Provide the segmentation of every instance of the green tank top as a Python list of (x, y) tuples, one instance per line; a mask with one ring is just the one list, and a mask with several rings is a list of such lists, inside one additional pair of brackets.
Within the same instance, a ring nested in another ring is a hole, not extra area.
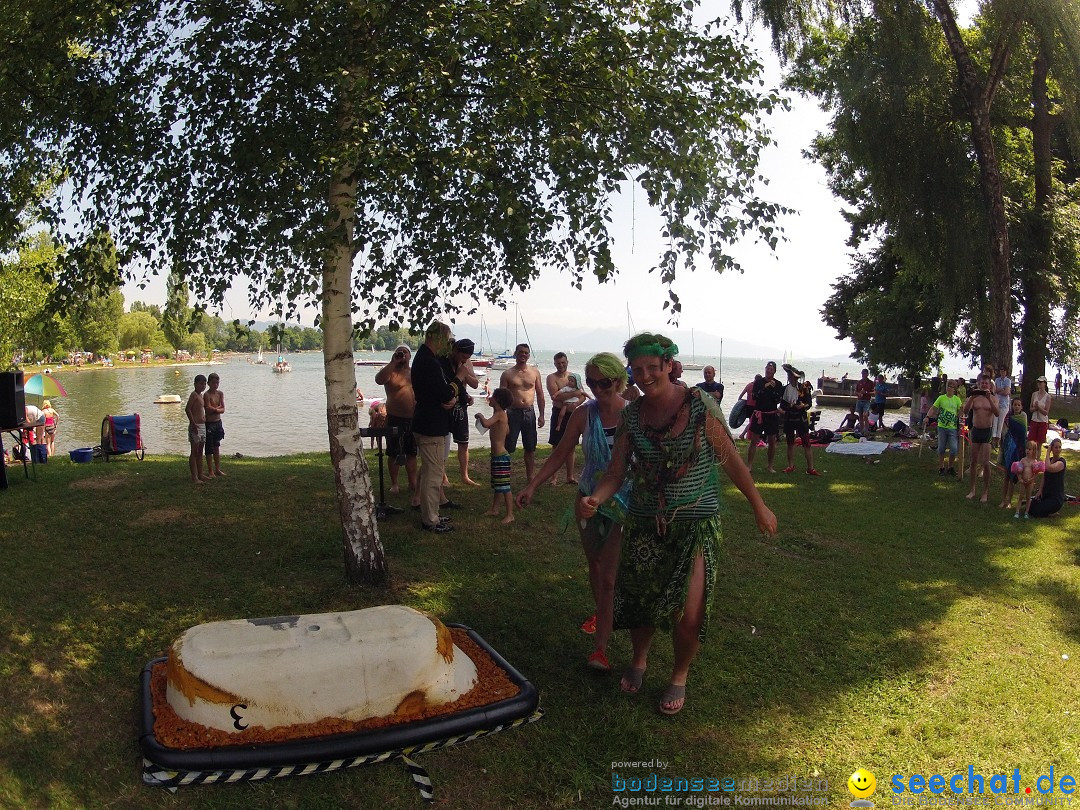
[[(631, 457), (629, 462), (632, 485), (629, 513), (636, 516), (657, 516), (665, 522), (703, 520), (716, 514), (720, 507), (716, 455), (706, 436), (706, 418), (709, 410), (698, 389), (687, 389), (685, 400), (670, 425), (657, 429), (644, 425), (640, 416), (641, 398), (625, 408), (621, 430), (628, 431)], [(686, 427), (678, 433), (673, 432), (687, 410)], [(720, 422), (727, 425), (717, 406)]]

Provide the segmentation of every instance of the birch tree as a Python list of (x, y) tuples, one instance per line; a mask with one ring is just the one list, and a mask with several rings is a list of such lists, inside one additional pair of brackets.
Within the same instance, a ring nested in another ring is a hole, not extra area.
[[(615, 195), (632, 179), (661, 216), (666, 245), (654, 268), (666, 284), (700, 265), (720, 271), (738, 268), (727, 247), (747, 235), (775, 245), (777, 208), (755, 193), (758, 152), (770, 141), (762, 120), (781, 100), (758, 86), (760, 66), (739, 38), (713, 24), (695, 25), (693, 1), (333, 0), (228, 3), (211, 0), (132, 1), (71, 50), (74, 105), (69, 116), (26, 131), (19, 145), (66, 169), (65, 206), (56, 208), (55, 226), (76, 240), (90, 228), (109, 227), (131, 274), (175, 272), (205, 305), (219, 304), (238, 273), (249, 279), (251, 304), (319, 305), (324, 344), (328, 441), (336, 478), (347, 572), (351, 581), (378, 583), (388, 576), (357, 421), (351, 342), (355, 328), (412, 326), (526, 289), (542, 273), (563, 272), (571, 289), (589, 273), (603, 281), (615, 275), (610, 216)], [(679, 311), (674, 287), (667, 305)]]

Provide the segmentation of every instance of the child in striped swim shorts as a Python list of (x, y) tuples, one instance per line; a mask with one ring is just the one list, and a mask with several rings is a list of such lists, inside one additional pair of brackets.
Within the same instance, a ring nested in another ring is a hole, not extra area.
[(509, 427), (506, 411), (512, 403), (512, 395), (508, 389), (500, 387), (494, 390), (487, 401), (493, 412), (492, 417), (486, 418), (480, 414), (476, 415), (477, 423), (490, 432), (491, 459), (490, 464), (491, 483), (493, 494), (492, 506), (484, 515), (497, 516), (501, 513), (500, 500), (505, 508), (504, 524), (514, 522), (511, 486), (511, 470), (510, 455), (506, 452), (505, 443)]

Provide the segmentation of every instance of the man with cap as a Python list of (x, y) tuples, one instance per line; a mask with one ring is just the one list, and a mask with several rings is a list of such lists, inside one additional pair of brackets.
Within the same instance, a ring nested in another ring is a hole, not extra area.
[(787, 466), (784, 470), (785, 474), (794, 472), (794, 446), (796, 434), (803, 445), (807, 475), (817, 476), (821, 473), (814, 468), (810, 436), (809, 413), (813, 403), (813, 386), (799, 382), (804, 374), (787, 362), (782, 367), (786, 373), (788, 382), (784, 390), (780, 406), (784, 413), (784, 427), (787, 449)]
[(1052, 398), (1047, 389), (1047, 381), (1045, 376), (1039, 376), (1036, 381), (1037, 390), (1033, 392), (1030, 402), (1030, 415), (1028, 440), (1036, 442), (1038, 449), (1037, 457), (1041, 460), (1042, 446), (1045, 442), (1049, 423), (1049, 414)]
[(479, 382), (470, 359), (475, 351), (475, 344), (471, 339), (463, 338), (454, 342), (450, 360), (452, 369), (455, 375), (464, 368), (466, 373), (460, 378), (464, 384), (461, 388), (457, 404), (451, 412), (451, 434), (457, 445), (459, 466), (462, 482), (468, 485), (481, 486), (469, 476), (469, 440), (470, 428), (468, 416), (468, 407), (474, 401), (467, 389), (478, 389)]

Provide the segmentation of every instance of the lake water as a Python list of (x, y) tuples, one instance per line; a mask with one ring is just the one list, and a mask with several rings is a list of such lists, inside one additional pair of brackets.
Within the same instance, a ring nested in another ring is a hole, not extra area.
[[(54, 375), (65, 387), (69, 396), (53, 398), (53, 405), (60, 415), (56, 452), (65, 455), (71, 449), (99, 445), (103, 416), (140, 413), (143, 442), (150, 454), (187, 454), (186, 421), (182, 404), (160, 405), (153, 402), (161, 394), (177, 394), (186, 402), (195, 374), (219, 373), (227, 409), (223, 419), (226, 435), (221, 451), (227, 455), (272, 456), (323, 450), (328, 446), (322, 353), (312, 352), (288, 355), (293, 371), (285, 374), (273, 374), (269, 365), (253, 364), (247, 356), (235, 356), (213, 365), (186, 364), (181, 367), (123, 367), (78, 372), (58, 371)], [(747, 382), (764, 369), (765, 359), (719, 358), (698, 356), (695, 361), (719, 367), (726, 389), (723, 405), (729, 408)], [(358, 385), (368, 398), (382, 395), (382, 390), (373, 383), (378, 366), (356, 366)], [(814, 381), (823, 371), (830, 376), (857, 375), (860, 367), (854, 362), (803, 369)], [(843, 417), (843, 410), (823, 408), (821, 426), (835, 428)], [(544, 377), (553, 370), (553, 352), (537, 352), (534, 358)], [(584, 365), (591, 353), (570, 354), (570, 370), (584, 374)], [(357, 353), (356, 359), (389, 361), (391, 352)], [(702, 380), (701, 370), (687, 370), (682, 377), (690, 385)], [(487, 438), (476, 432), (471, 420), (473, 446), (486, 446)], [(367, 425), (367, 408), (361, 409), (360, 424)], [(491, 386), (496, 387), (500, 371), (493, 371)], [(28, 402), (40, 405), (40, 397), (27, 396)], [(897, 418), (907, 420), (906, 412), (897, 412)], [(548, 435), (546, 426), (541, 432), (542, 441)]]

